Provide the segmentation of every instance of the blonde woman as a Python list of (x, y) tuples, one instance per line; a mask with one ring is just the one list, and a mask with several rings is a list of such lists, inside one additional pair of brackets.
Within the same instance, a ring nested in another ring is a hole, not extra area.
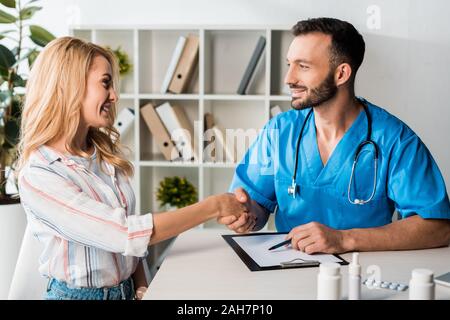
[(40, 273), (49, 278), (45, 299), (135, 299), (135, 287), (142, 294), (147, 286), (143, 271), (142, 259), (146, 254), (148, 246), (169, 238), (212, 218), (225, 218), (236, 222), (245, 218), (247, 209), (231, 194), (211, 196), (199, 203), (171, 212), (135, 214), (135, 200), (129, 179), (133, 173), (132, 164), (124, 158), (120, 150), (119, 134), (113, 127), (118, 97), (116, 93), (118, 68), (113, 55), (102, 47), (71, 37), (63, 37), (50, 42), (34, 62), (27, 85), (21, 128), (20, 156), (18, 163), (21, 202), (27, 214), (29, 226), (45, 247), (40, 259)]

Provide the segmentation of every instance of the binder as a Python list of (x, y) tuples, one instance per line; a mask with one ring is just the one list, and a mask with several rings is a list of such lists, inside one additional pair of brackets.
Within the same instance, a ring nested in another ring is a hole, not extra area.
[[(258, 271), (273, 270), (291, 268), (295, 268), (316, 267), (320, 265), (322, 258), (318, 255), (309, 255), (298, 252), (298, 255), (303, 257), (308, 256), (306, 259), (298, 258), (285, 261), (278, 261), (274, 263), (262, 265), (258, 264), (257, 260), (251, 252), (246, 251), (246, 249), (239, 244), (240, 237), (251, 237), (255, 239), (266, 237), (284, 237), (288, 232), (281, 233), (275, 232), (258, 232), (256, 233), (238, 235), (222, 235), (223, 238), (231, 247), (250, 271)], [(323, 259), (332, 259), (341, 265), (348, 265), (349, 263), (337, 254), (321, 256), (328, 256)], [(273, 254), (268, 251), (267, 254)]]
[(131, 128), (134, 121), (134, 110), (130, 108), (125, 108), (119, 113), (114, 125), (114, 126), (119, 132), (122, 137), (130, 128)]
[(254, 74), (259, 61), (261, 57), (265, 47), (266, 41), (265, 37), (261, 36), (260, 37), (255, 48), (242, 78), (237, 91), (238, 94), (242, 95), (246, 94), (249, 84)]
[(194, 35), (188, 35), (183, 51), (169, 86), (169, 91), (173, 93), (180, 93), (184, 92), (194, 71), (197, 64), (198, 59), (199, 45), (199, 40), (198, 36)]
[(212, 114), (207, 112), (204, 116), (204, 130), (206, 131), (213, 128), (214, 124), (214, 118)]
[(140, 109), (141, 114), (143, 118), (154, 138), (160, 150), (164, 156), (166, 160), (172, 160), (179, 159), (180, 155), (177, 149), (174, 144), (171, 140), (168, 132), (154, 108), (153, 104), (149, 103)]
[(180, 36), (178, 39), (177, 43), (173, 52), (171, 60), (164, 79), (161, 88), (161, 92), (162, 94), (166, 93), (168, 89), (178, 63), (184, 48), (186, 41), (186, 37)]
[(183, 108), (177, 105), (172, 106), (169, 102), (166, 102), (156, 108), (156, 111), (170, 134), (171, 139), (174, 143), (182, 158), (187, 161), (196, 161), (198, 158), (197, 153), (194, 147), (194, 130)]
[(215, 150), (214, 160), (218, 162), (231, 162), (236, 163), (236, 144), (229, 142), (227, 145), (226, 135), (224, 131), (220, 126), (214, 125), (212, 129), (213, 130), (214, 142), (215, 146), (214, 150)]
[(276, 105), (270, 108), (271, 117), (274, 117), (279, 114), (283, 112), (281, 108), (279, 107), (281, 106)]
[[(207, 133), (208, 138), (212, 133), (212, 130), (211, 130), (214, 126), (214, 118), (212, 114), (210, 113), (205, 113), (204, 118), (204, 133)], [(206, 152), (204, 154), (205, 161), (214, 161), (215, 159), (215, 150), (213, 147), (210, 154), (206, 154)], [(204, 141), (204, 150), (206, 151), (210, 148), (208, 148), (209, 145), (214, 143), (214, 138), (210, 140), (212, 141)]]

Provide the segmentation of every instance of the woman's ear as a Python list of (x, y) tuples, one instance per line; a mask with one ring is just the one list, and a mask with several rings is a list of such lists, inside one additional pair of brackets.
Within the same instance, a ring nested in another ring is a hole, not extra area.
[(343, 63), (339, 65), (338, 65), (336, 69), (335, 76), (335, 80), (336, 86), (340, 86), (346, 83), (351, 78), (352, 72), (351, 66), (347, 63)]

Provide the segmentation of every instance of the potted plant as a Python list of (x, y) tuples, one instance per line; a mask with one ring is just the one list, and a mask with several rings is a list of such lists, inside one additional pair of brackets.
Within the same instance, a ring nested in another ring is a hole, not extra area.
[(3, 26), (0, 33), (0, 251), (2, 255), (0, 266), (0, 299), (6, 299), (26, 223), (26, 217), (20, 205), (20, 201), (16, 191), (11, 193), (7, 188), (7, 183), (13, 175), (14, 163), (17, 157), (17, 147), (19, 136), (21, 109), (26, 83), (26, 74), (18, 71), (23, 69), (27, 71), (39, 53), (39, 48), (44, 46), (55, 37), (42, 27), (30, 24), (30, 19), (42, 8), (35, 5), (36, 0), (31, 0), (25, 5), (19, 0), (0, 0), (0, 22)]
[[(132, 64), (130, 60), (129, 56), (126, 51), (124, 51), (119, 45), (116, 49), (112, 49), (108, 46), (106, 46), (106, 48), (111, 50), (115, 56), (117, 60), (119, 67), (119, 72), (121, 79), (121, 80), (127, 76), (132, 70), (133, 65)], [(121, 91), (125, 91), (125, 87), (123, 86), (124, 82), (125, 81), (121, 81)]]
[(196, 188), (184, 177), (173, 176), (175, 177), (165, 177), (160, 183), (156, 193), (157, 199), (160, 203), (161, 208), (164, 208), (169, 211), (177, 208), (181, 208), (189, 205), (194, 203), (198, 201), (197, 192)]

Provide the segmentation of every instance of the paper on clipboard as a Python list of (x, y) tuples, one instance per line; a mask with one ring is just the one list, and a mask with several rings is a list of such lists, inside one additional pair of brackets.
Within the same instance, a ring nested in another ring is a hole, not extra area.
[(239, 237), (234, 237), (233, 240), (261, 267), (279, 266), (282, 262), (294, 261), (294, 259), (301, 259), (304, 261), (319, 261), (320, 263), (331, 262), (335, 262), (339, 263), (343, 261), (333, 254), (318, 254), (310, 255), (293, 249), (289, 246), (267, 251), (270, 247), (285, 240), (286, 234), (266, 234), (262, 235), (254, 234), (256, 235), (251, 235)]

